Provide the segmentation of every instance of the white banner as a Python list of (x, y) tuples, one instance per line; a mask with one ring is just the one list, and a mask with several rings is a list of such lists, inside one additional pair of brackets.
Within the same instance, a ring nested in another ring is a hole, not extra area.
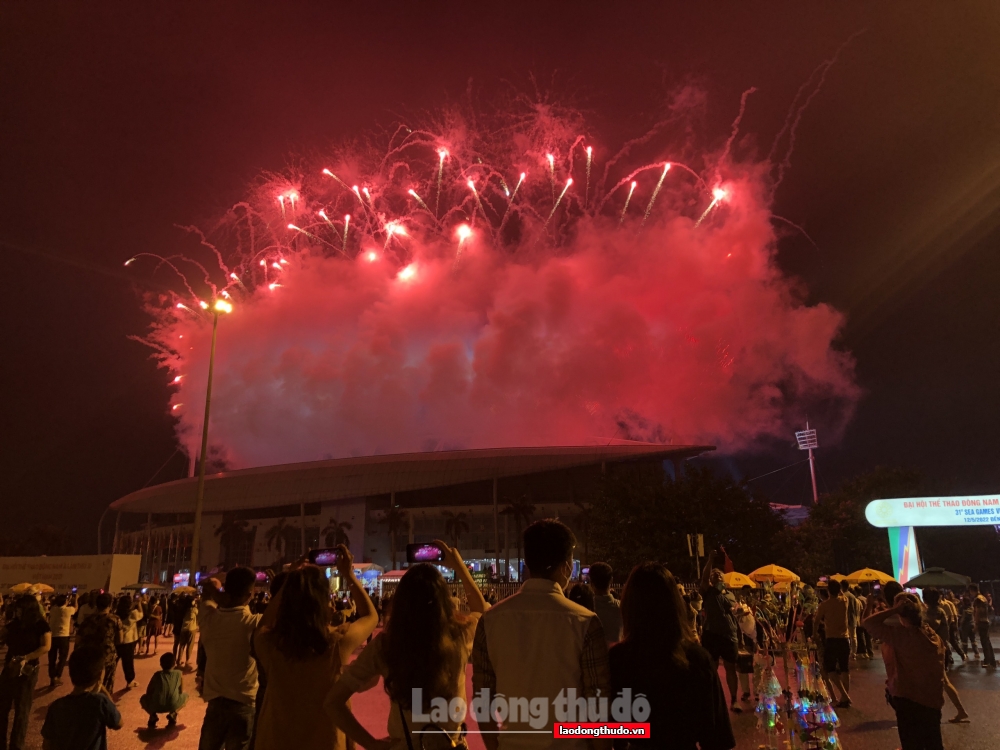
[(118, 592), (122, 586), (137, 582), (141, 555), (108, 555), (13, 557), (0, 557), (0, 590), (4, 591), (20, 583), (43, 583), (52, 586), (57, 593), (69, 593), (75, 587), (81, 592), (97, 589)]
[(1000, 496), (986, 495), (988, 496), (961, 496), (885, 499), (872, 501), (866, 508), (865, 514), (867, 519), (873, 526), (880, 527), (994, 525), (1000, 526)]

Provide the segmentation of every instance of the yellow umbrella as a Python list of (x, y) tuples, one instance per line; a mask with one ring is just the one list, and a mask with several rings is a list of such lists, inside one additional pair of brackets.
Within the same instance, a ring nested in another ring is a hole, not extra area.
[(800, 577), (791, 571), (783, 567), (772, 564), (761, 567), (747, 575), (749, 578), (757, 582), (770, 581), (776, 583), (799, 581)]
[(731, 572), (723, 574), (723, 580), (727, 588), (734, 589), (740, 589), (748, 586), (751, 588), (756, 588), (755, 582), (745, 575), (737, 572)]
[(40, 583), (35, 584), (29, 589), (31, 593), (48, 594), (54, 593), (54, 588), (48, 584)]
[(22, 594), (27, 592), (31, 588), (32, 584), (25, 582), (24, 583), (20, 583), (11, 587), (10, 591), (14, 594)]
[(891, 576), (885, 573), (869, 568), (865, 568), (854, 572), (847, 577), (848, 582), (852, 584), (857, 584), (866, 582), (870, 582), (884, 584), (895, 579)]
[(790, 592), (790, 582), (783, 582), (782, 583), (778, 583), (773, 586), (773, 591), (776, 593), (784, 593), (786, 594)]
[(842, 581), (848, 580), (848, 577), (838, 573), (829, 576), (828, 579), (831, 580), (835, 580), (839, 582), (844, 582)]

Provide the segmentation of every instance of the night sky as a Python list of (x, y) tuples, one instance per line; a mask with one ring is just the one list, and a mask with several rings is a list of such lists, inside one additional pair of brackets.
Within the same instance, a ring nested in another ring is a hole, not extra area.
[[(7, 3), (0, 6), (0, 245), (3, 261), (1, 523), (57, 523), (74, 529), (85, 552), (94, 546), (96, 520), (109, 502), (148, 483), (183, 476), (187, 462), (175, 449), (165, 376), (135, 340), (149, 325), (138, 294), (156, 280), (125, 270), (121, 263), (139, 251), (169, 254), (182, 238), (177, 225), (208, 224), (242, 196), (255, 177), (403, 116), (461, 99), (470, 85), (480, 99), (529, 84), (530, 76), (586, 110), (610, 142), (636, 135), (677, 86), (693, 82), (708, 94), (705, 144), (715, 148), (725, 139), (745, 88), (758, 87), (741, 126), (766, 154), (800, 85), (855, 32), (864, 31), (843, 52), (800, 124), (792, 166), (777, 194), (775, 212), (803, 226), (820, 248), (792, 235), (780, 243), (780, 264), (808, 287), (810, 301), (827, 301), (849, 316), (842, 345), (854, 353), (864, 396), (840, 444), (818, 453), (821, 491), (878, 464), (917, 468), (949, 492), (1000, 491), (998, 365), (1000, 198), (1000, 8), (984, 2), (784, 3), (382, 3), (350, 8), (330, 3)], [(726, 462), (740, 476), (752, 477), (801, 459), (790, 443), (761, 445), (761, 453)], [(800, 466), (759, 483), (778, 502), (804, 500), (809, 475)]]

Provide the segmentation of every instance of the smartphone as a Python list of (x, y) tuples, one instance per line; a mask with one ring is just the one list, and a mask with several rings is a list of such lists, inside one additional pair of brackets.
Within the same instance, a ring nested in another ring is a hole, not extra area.
[(432, 543), (424, 544), (408, 544), (406, 548), (407, 563), (429, 562), (432, 563), (442, 562), (444, 559), (444, 551), (438, 544)]
[(308, 555), (308, 560), (310, 563), (321, 567), (326, 566), (333, 566), (337, 564), (340, 554), (338, 548), (321, 548), (319, 549), (311, 550)]

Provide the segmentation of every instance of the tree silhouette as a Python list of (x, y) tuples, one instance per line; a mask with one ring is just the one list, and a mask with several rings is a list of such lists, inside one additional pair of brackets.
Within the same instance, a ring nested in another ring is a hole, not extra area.
[(341, 544), (347, 547), (351, 544), (347, 532), (352, 530), (352, 523), (345, 521), (341, 521), (331, 518), (328, 524), (321, 532), (324, 537), (325, 543), (327, 547), (334, 547)]
[(299, 529), (288, 524), (285, 518), (280, 518), (277, 523), (268, 530), (265, 535), (265, 541), (269, 550), (275, 549), (279, 554), (279, 558), (274, 563), (279, 564), (285, 562), (290, 542), (300, 534)]
[(232, 517), (224, 517), (219, 527), (215, 530), (215, 534), (220, 540), (220, 552), (222, 556), (221, 564), (228, 568), (235, 564), (235, 556), (240, 544), (244, 539), (249, 525), (247, 521), (236, 519)]
[(397, 534), (404, 529), (408, 519), (407, 513), (394, 505), (387, 510), (379, 521), (379, 523), (386, 526), (390, 538), (392, 569), (397, 570)]
[[(671, 480), (660, 465), (637, 463), (617, 465), (602, 478), (600, 495), (594, 502), (590, 529), (595, 559), (605, 560), (617, 571), (628, 571), (636, 564), (649, 560), (662, 561), (673, 570), (685, 569), (689, 563), (686, 534), (704, 533), (706, 550), (724, 546), (738, 570), (750, 570), (771, 562), (785, 564), (776, 540), (784, 525), (780, 516), (772, 510), (766, 498), (755, 494), (744, 484), (735, 482), (727, 475), (715, 476), (709, 468), (687, 467), (679, 479)], [(810, 539), (814, 543), (820, 541), (824, 533), (818, 533)]]
[(530, 521), (536, 510), (535, 506), (531, 503), (528, 495), (524, 494), (519, 498), (509, 503), (501, 512), (501, 514), (511, 516), (515, 523), (516, 531), (517, 571), (519, 581), (521, 574), (521, 546), (523, 529)]
[(445, 527), (445, 533), (452, 542), (452, 544), (455, 548), (459, 548), (461, 535), (470, 530), (467, 515), (464, 511), (456, 514), (446, 510), (443, 514), (446, 520)]

